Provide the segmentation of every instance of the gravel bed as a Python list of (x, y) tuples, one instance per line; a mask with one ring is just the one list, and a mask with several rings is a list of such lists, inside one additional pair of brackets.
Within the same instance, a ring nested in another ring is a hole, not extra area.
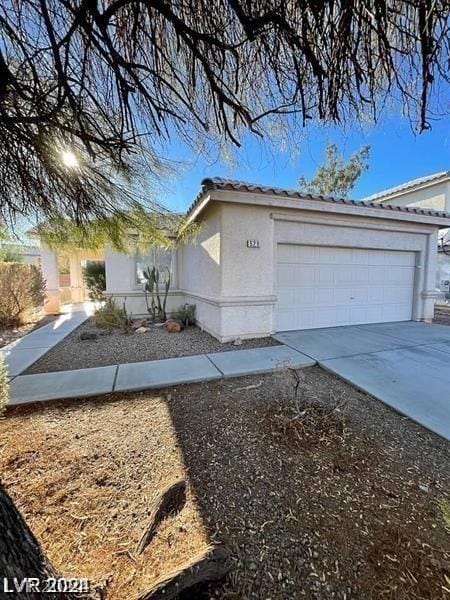
[(433, 322), (439, 324), (450, 325), (450, 305), (441, 305), (437, 304), (435, 305)]
[[(231, 343), (221, 343), (209, 334), (201, 331), (198, 327), (189, 327), (178, 333), (169, 333), (162, 327), (152, 326), (150, 331), (145, 333), (125, 333), (121, 331), (98, 329), (90, 318), (24, 372), (28, 374), (61, 371), (154, 360), (177, 357), (279, 345), (277, 341), (270, 337), (251, 340), (244, 340), (241, 345), (236, 346)], [(96, 340), (81, 340), (80, 336), (87, 333), (99, 334)]]
[[(0, 422), (0, 470), (3, 482), (56, 568), (65, 577), (88, 577), (93, 586), (101, 586), (105, 600), (133, 599), (151, 588), (156, 580), (184, 564), (213, 542), (224, 542), (233, 555), (233, 570), (226, 579), (182, 596), (197, 600), (405, 600), (446, 599), (450, 569), (448, 536), (439, 506), (449, 495), (449, 445), (444, 440), (316, 366), (302, 371), (299, 388), (300, 412), (294, 413), (292, 375), (286, 372), (173, 387), (169, 389), (11, 408)], [(186, 505), (162, 523), (146, 552), (137, 555), (134, 548), (148, 524), (151, 500), (166, 484), (185, 477), (188, 487)]]

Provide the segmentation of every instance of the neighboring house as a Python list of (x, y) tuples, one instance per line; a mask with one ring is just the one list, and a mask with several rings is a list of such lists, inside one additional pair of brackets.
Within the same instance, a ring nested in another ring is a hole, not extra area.
[[(305, 195), (298, 192), (215, 178), (202, 180), (202, 189), (187, 212), (188, 219), (202, 223), (196, 242), (172, 250), (152, 249), (144, 256), (128, 256), (105, 248), (103, 256), (106, 267), (107, 295), (112, 295), (120, 303), (125, 302), (129, 311), (136, 315), (146, 313), (141, 275), (143, 266), (162, 263), (171, 267), (172, 285), (168, 300), (168, 311), (185, 303), (196, 304), (198, 324), (221, 341), (266, 336), (276, 331), (404, 320), (432, 320), (436, 295), (435, 282), (438, 230), (450, 227), (450, 218), (444, 212), (414, 208), (394, 208), (375, 202), (362, 202)], [(55, 253), (42, 246), (42, 266), (53, 306), (57, 305), (57, 278)], [(72, 257), (71, 277), (81, 259)]]
[[(427, 208), (450, 212), (450, 171), (444, 171), (410, 181), (398, 186), (383, 191), (365, 198), (364, 200), (377, 202), (402, 207), (410, 207)], [(450, 290), (450, 229), (442, 229), (439, 234), (438, 247), (438, 265), (436, 281), (437, 288), (448, 294)]]

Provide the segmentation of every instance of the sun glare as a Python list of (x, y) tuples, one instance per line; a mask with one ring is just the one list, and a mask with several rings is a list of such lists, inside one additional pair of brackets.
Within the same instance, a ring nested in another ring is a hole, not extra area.
[(70, 151), (64, 151), (62, 154), (62, 160), (65, 166), (69, 167), (70, 168), (78, 167), (79, 165), (78, 159), (74, 153)]

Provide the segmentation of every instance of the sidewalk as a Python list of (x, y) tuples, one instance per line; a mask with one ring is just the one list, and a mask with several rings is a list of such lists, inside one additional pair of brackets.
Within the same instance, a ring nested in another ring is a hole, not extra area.
[(86, 320), (90, 315), (92, 310), (91, 303), (85, 303), (64, 306), (64, 312), (54, 321), (32, 332), (0, 349), (0, 353), (3, 355), (8, 371), (8, 375), (10, 379), (14, 378), (24, 371)]
[(287, 366), (298, 369), (317, 364), (309, 357), (284, 345), (261, 348), (214, 353), (210, 354), (124, 364), (86, 369), (18, 376), (13, 379), (10, 385), (10, 397), (9, 406), (27, 403), (58, 399), (84, 397), (115, 392), (126, 392), (240, 376), (265, 373)]

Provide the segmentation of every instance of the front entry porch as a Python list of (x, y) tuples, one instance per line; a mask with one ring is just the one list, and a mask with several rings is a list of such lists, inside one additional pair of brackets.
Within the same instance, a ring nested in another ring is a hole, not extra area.
[(76, 250), (59, 252), (50, 248), (41, 242), (41, 268), (43, 276), (46, 281), (46, 300), (44, 306), (45, 312), (50, 314), (59, 313), (62, 305), (69, 303), (82, 303), (88, 300), (88, 296), (83, 277), (83, 268), (88, 261), (104, 261), (104, 250), (96, 251)]

